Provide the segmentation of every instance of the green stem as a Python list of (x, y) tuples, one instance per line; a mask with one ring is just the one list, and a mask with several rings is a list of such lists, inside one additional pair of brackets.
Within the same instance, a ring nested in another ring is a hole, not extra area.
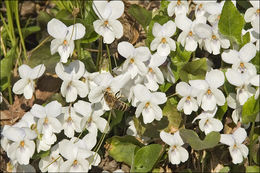
[(20, 40), (22, 45), (24, 56), (27, 63), (28, 61), (28, 57), (27, 56), (26, 49), (23, 37), (21, 30), (21, 28), (19, 19), (18, 8), (18, 1), (16, 1), (17, 5), (16, 4), (15, 15), (16, 20), (19, 36), (20, 36)]
[(96, 61), (97, 70), (98, 68), (100, 72), (101, 59), (102, 53), (102, 37), (100, 37), (99, 40), (99, 45), (98, 49), (97, 62)]
[(106, 46), (106, 47), (109, 60), (109, 68), (110, 72), (112, 72), (112, 68), (111, 59), (109, 48), (107, 43)]
[(11, 77), (9, 74), (8, 79), (8, 90), (9, 98), (9, 102), (12, 106), (13, 102), (12, 95), (11, 82)]
[(254, 142), (253, 139), (255, 124), (255, 122), (252, 122), (252, 126), (250, 132), (250, 137), (249, 135), (250, 140), (249, 149), (250, 153), (249, 160), (249, 165), (252, 165), (252, 161), (253, 147)]
[(51, 36), (49, 36), (46, 38), (38, 45), (33, 49), (30, 51), (31, 54), (39, 48), (49, 40), (50, 37), (51, 39)]

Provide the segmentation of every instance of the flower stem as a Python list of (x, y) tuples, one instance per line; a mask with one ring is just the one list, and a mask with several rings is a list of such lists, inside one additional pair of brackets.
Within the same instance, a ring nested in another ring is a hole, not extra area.
[(252, 124), (249, 137), (250, 140), (249, 149), (250, 152), (248, 153), (250, 154), (249, 157), (249, 165), (252, 165), (252, 161), (253, 157), (252, 158), (253, 150), (253, 145), (254, 143), (253, 138), (255, 125), (255, 121), (253, 122), (252, 123)]
[(106, 47), (109, 60), (109, 68), (110, 72), (112, 72), (112, 68), (111, 59), (109, 48), (107, 43), (106, 46)]

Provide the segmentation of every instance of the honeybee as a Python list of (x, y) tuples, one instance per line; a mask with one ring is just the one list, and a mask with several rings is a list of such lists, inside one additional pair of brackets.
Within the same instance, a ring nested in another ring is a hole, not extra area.
[(128, 110), (129, 108), (129, 106), (124, 102), (120, 100), (120, 97), (115, 96), (119, 93), (114, 94), (111, 90), (110, 88), (107, 88), (104, 93), (104, 99), (110, 108), (113, 109), (121, 111), (123, 111), (123, 112)]

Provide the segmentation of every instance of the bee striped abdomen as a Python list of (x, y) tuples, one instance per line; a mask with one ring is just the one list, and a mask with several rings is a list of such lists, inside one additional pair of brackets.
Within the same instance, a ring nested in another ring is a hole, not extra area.
[(118, 98), (112, 93), (108, 91), (107, 90), (104, 94), (104, 98), (106, 102), (111, 109), (114, 109), (122, 111), (127, 111), (129, 107), (129, 106)]

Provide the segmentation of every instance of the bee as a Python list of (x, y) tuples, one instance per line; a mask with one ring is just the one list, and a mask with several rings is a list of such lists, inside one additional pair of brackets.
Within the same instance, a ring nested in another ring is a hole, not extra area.
[(117, 94), (119, 93), (114, 94), (111, 90), (111, 88), (107, 88), (104, 93), (104, 99), (110, 108), (113, 109), (125, 112), (126, 111), (129, 109), (129, 106), (124, 102), (120, 100), (120, 97), (117, 97)]

